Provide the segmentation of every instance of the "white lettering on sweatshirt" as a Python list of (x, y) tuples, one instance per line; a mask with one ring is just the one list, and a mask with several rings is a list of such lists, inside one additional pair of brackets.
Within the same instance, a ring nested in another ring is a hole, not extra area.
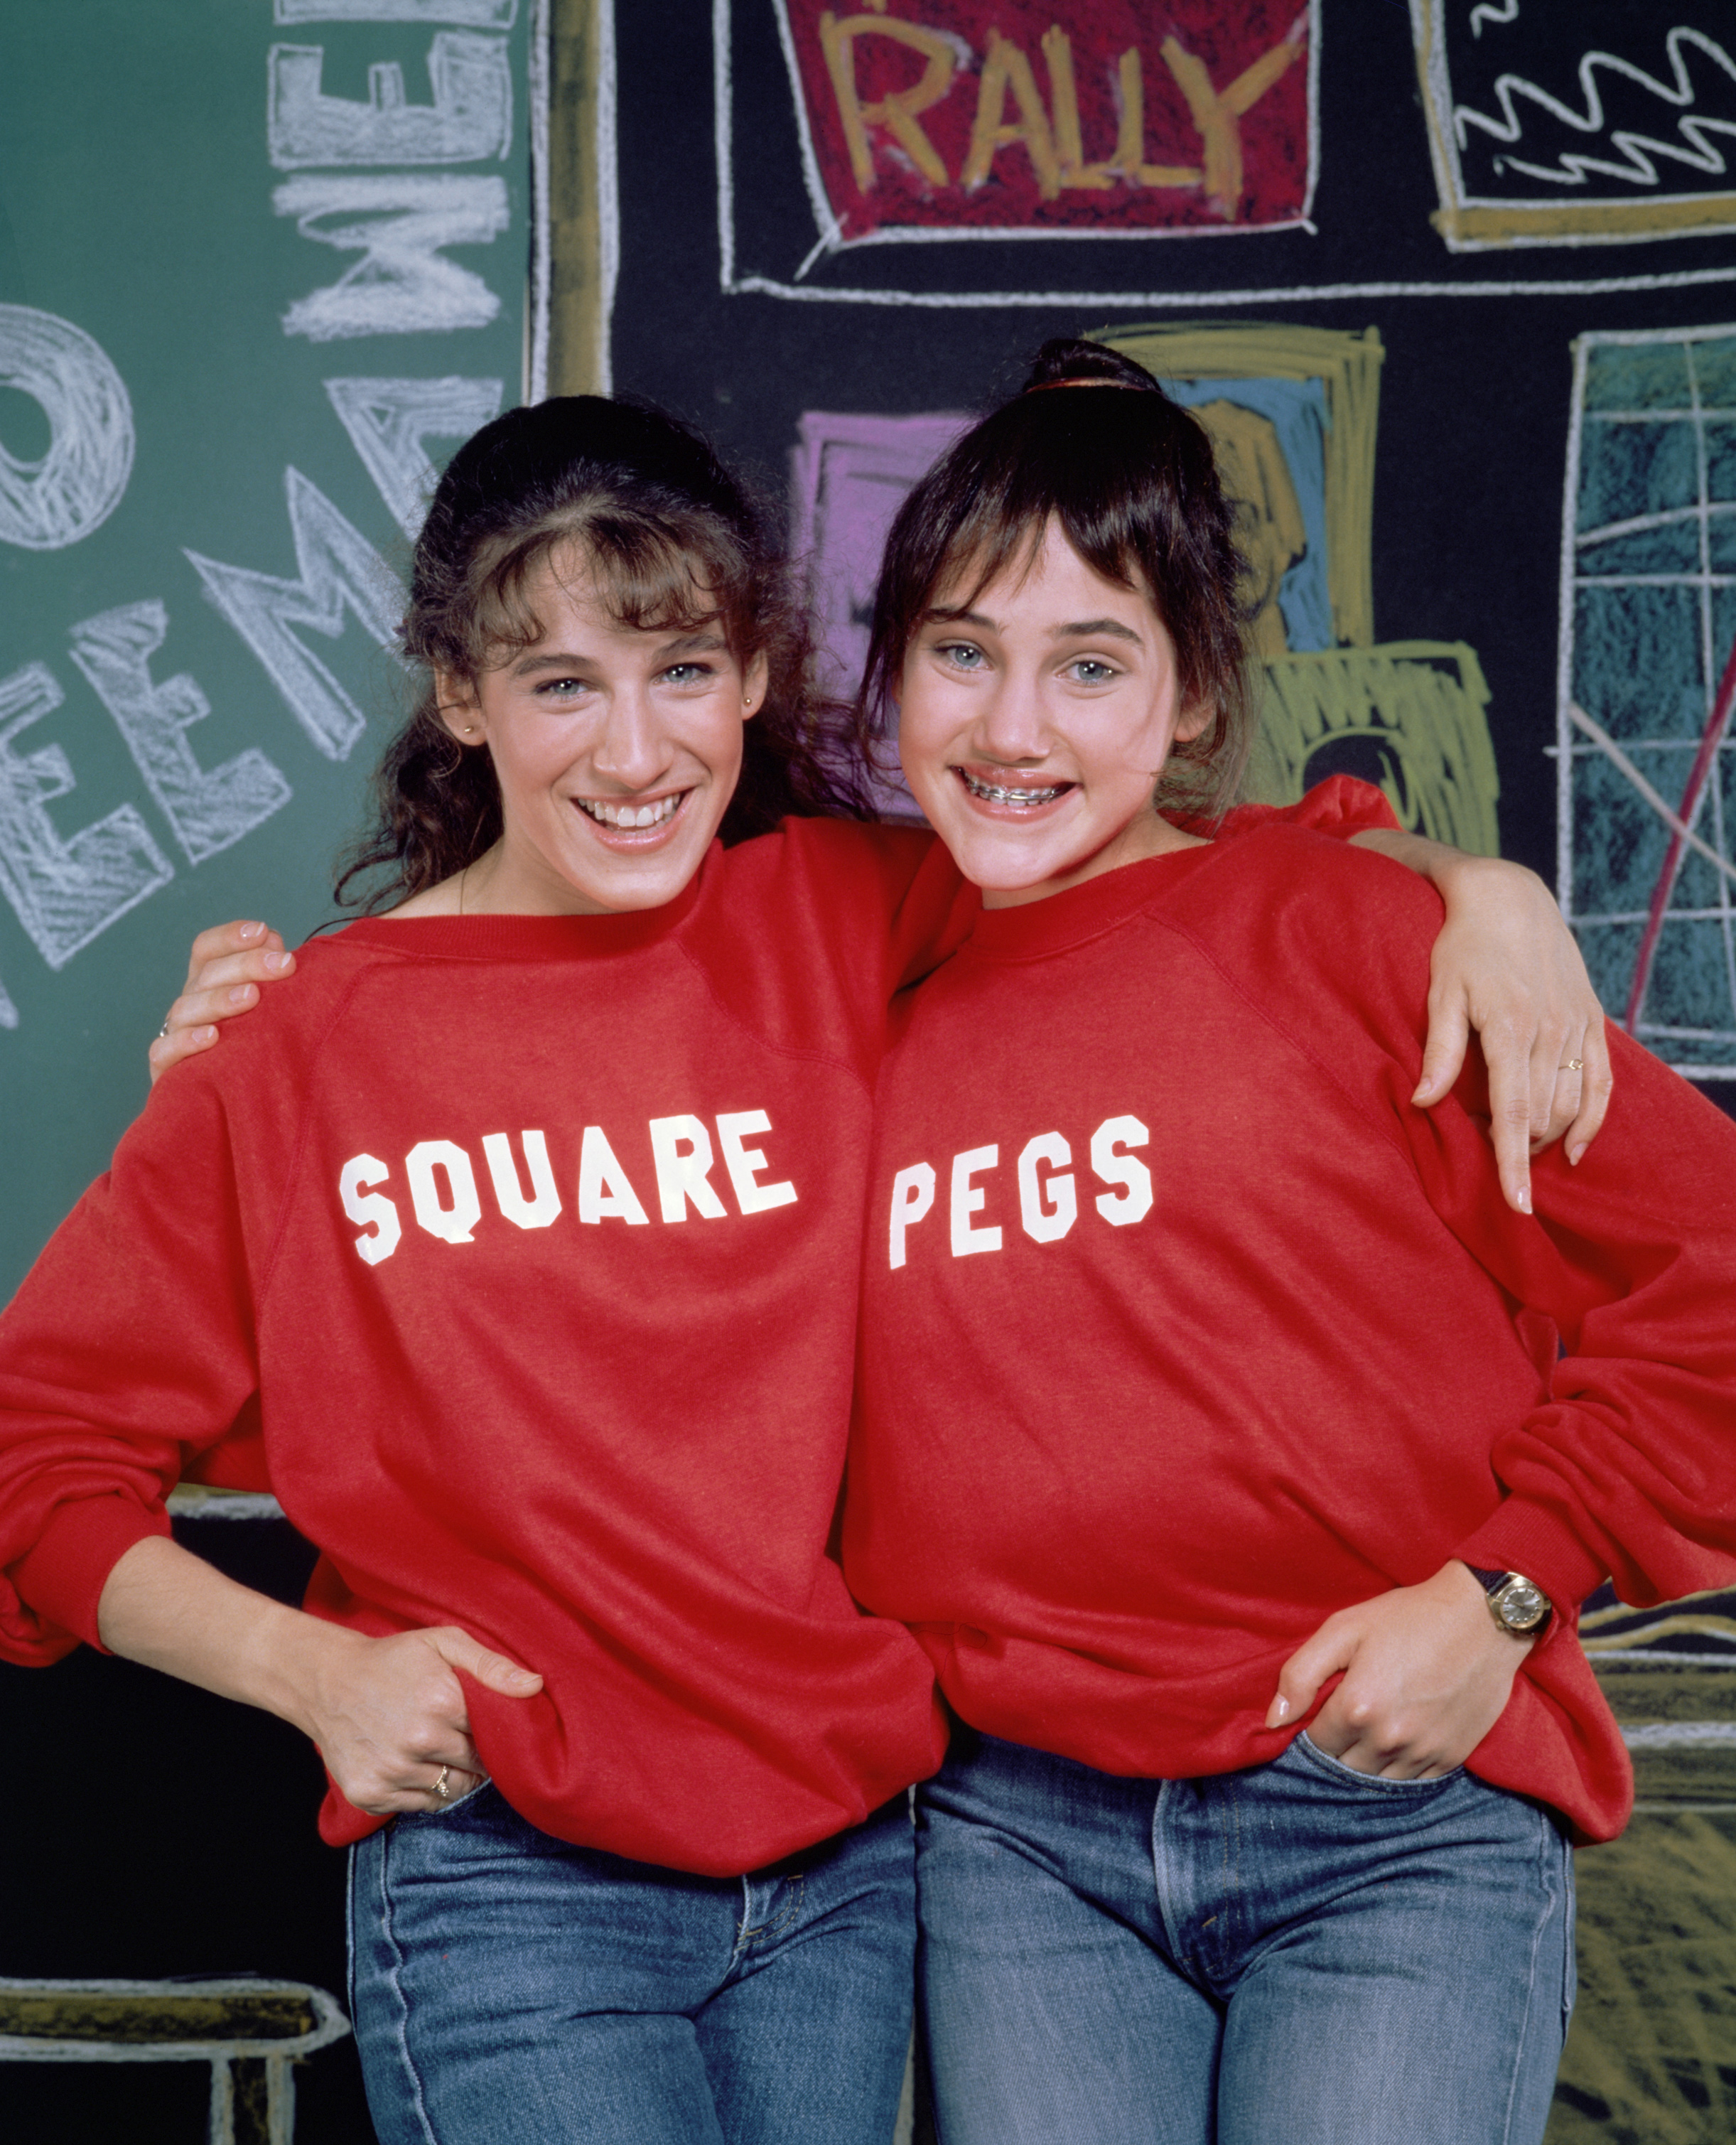
[[(1040, 1245), (1057, 1242), (1068, 1235), (1078, 1219), (1078, 1199), (1069, 1142), (1057, 1130), (1031, 1137), (1017, 1154), (1017, 1172), (1020, 1220), (1024, 1233)], [(1113, 1188), (1095, 1197), (1095, 1210), (1111, 1227), (1125, 1227), (1143, 1220), (1155, 1203), (1151, 1171), (1131, 1150), (1150, 1145), (1147, 1124), (1129, 1113), (1107, 1117), (1090, 1137), (1090, 1167), (1099, 1182)], [(1000, 1167), (1000, 1146), (992, 1143), (957, 1152), (950, 1162), (950, 1247), (954, 1258), (1002, 1250), (1003, 1229), (974, 1221), (987, 1205), (990, 1187), (982, 1182)], [(893, 1180), (890, 1201), (888, 1263), (895, 1271), (907, 1263), (908, 1234), (933, 1207), (938, 1179), (935, 1167), (924, 1160), (899, 1170)]]
[[(773, 1132), (772, 1119), (764, 1110), (718, 1113), (715, 1142), (704, 1119), (690, 1113), (649, 1119), (646, 1126), (661, 1217), (665, 1223), (684, 1222), (690, 1207), (704, 1219), (730, 1218), (711, 1176), (719, 1155), (740, 1217), (772, 1211), (797, 1202), (798, 1189), (789, 1179), (763, 1180), (774, 1166), (764, 1146), (747, 1144)], [(485, 1214), (475, 1161), (467, 1147), (447, 1138), (415, 1143), (403, 1158), (404, 1179), (415, 1221), (424, 1232), (449, 1244), (469, 1244), (494, 1224)], [(480, 1142), (498, 1216), (520, 1231), (546, 1229), (565, 1212), (545, 1132), (529, 1127), (517, 1135), (522, 1164), (510, 1132), (489, 1132)], [(344, 1213), (365, 1231), (354, 1240), (358, 1255), (371, 1267), (391, 1258), (403, 1242), (403, 1223), (398, 1202), (382, 1187), (391, 1184), (392, 1166), (368, 1152), (346, 1160), (338, 1175), (338, 1192)], [(650, 1216), (603, 1126), (584, 1126), (579, 1139), (575, 1212), (579, 1223), (595, 1227), (613, 1220), (630, 1227), (650, 1226)]]

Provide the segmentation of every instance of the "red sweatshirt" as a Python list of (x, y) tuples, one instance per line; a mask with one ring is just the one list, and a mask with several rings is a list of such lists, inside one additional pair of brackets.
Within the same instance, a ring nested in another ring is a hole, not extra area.
[[(709, 858), (698, 880), (668, 908), (611, 918), (480, 918), (360, 923), (303, 949), (298, 978), (159, 1087), (102, 1178), (58, 1233), (0, 1323), (0, 1657), (42, 1664), (96, 1636), (102, 1585), (134, 1540), (168, 1531), (162, 1498), (180, 1476), (272, 1491), (322, 1555), (306, 1605), (369, 1634), (452, 1622), (545, 1677), (534, 1700), (466, 1688), (478, 1749), (512, 1806), (557, 1837), (683, 1869), (734, 1874), (834, 1834), (934, 1768), (944, 1747), (926, 1657), (903, 1629), (860, 1615), (828, 1550), (846, 1446), (871, 1093), (893, 988), (956, 944), (977, 903), (932, 836), (810, 822)], [(1392, 822), (1376, 792), (1326, 784), (1298, 811), (1338, 832)], [(332, 1790), (321, 1827), (337, 1844), (377, 1825)]]
[(958, 1715), (982, 1730), (1125, 1775), (1187, 1777), (1259, 1764), (1290, 1739), (1261, 1725), (1283, 1661), (1333, 1610), (1432, 1575), (1448, 1558), (1528, 1573), (1562, 1610), (1470, 1764), (1485, 1779), (1554, 1804), (1585, 1837), (1613, 1835), (1632, 1800), (1627, 1754), (1576, 1640), (1574, 1605), (1609, 1573), (1627, 1601), (1664, 1600), (1736, 1574), (1736, 1126), (1622, 1036), (1609, 1122), (1577, 1172), (1553, 1148), (1535, 1166), (1536, 1220), (1505, 1207), (1471, 1078), (1433, 1112), (1414, 1109), (1436, 898), (1402, 869), (1291, 828), (1129, 866), (1043, 902), (982, 913), (967, 948), (912, 995), (883, 1075), (843, 1553), (853, 1590), (877, 1612), (912, 1623)]
[[(0, 1326), (0, 1632), (7, 1659), (41, 1662), (95, 1635), (97, 1600), (119, 1554), (167, 1525), (161, 1500), (192, 1461), (205, 1481), (270, 1488), (322, 1555), (306, 1605), (375, 1635), (451, 1621), (546, 1678), (529, 1701), (466, 1687), (478, 1750), (512, 1807), (556, 1836), (696, 1872), (737, 1873), (838, 1832), (934, 1767), (943, 1747), (926, 1659), (902, 1628), (860, 1615), (827, 1550), (845, 1445), (872, 1083), (893, 987), (973, 901), (939, 849), (921, 835), (806, 823), (709, 861), (668, 908), (611, 918), (486, 918), (361, 923), (303, 949), (298, 978), (157, 1089), (113, 1163), (52, 1241)], [(321, 1831), (339, 1844), (378, 1825), (331, 1791)]]

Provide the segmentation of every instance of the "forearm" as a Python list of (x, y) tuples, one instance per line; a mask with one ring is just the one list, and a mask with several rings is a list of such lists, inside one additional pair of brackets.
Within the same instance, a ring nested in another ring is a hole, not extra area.
[(98, 1606), (98, 1630), (102, 1642), (112, 1652), (225, 1697), (261, 1708), (311, 1734), (305, 1691), (316, 1660), (336, 1647), (356, 1644), (353, 1635), (245, 1587), (166, 1537), (139, 1540), (118, 1560), (103, 1588)]
[(1554, 906), (1541, 879), (1524, 867), (1500, 860), (1475, 856), (1433, 839), (1403, 829), (1370, 828), (1360, 830), (1346, 838), (1354, 845), (1375, 850), (1430, 881), (1445, 897), (1468, 876), (1475, 878), (1495, 863), (1502, 873), (1524, 873)]

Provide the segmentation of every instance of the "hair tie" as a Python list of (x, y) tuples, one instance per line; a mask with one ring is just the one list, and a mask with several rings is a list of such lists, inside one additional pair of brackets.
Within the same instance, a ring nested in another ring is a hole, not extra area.
[(1111, 388), (1137, 392), (1148, 391), (1132, 382), (1097, 376), (1068, 377), (1037, 383), (1021, 391), (1025, 394), (1043, 391), (1052, 389), (1082, 387), (1089, 388)]

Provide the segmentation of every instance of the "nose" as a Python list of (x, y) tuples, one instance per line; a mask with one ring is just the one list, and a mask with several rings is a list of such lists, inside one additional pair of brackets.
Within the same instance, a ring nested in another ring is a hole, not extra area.
[(637, 791), (650, 788), (669, 770), (674, 754), (647, 684), (640, 680), (624, 680), (611, 692), (603, 726), (590, 756), (594, 771), (629, 789)]
[(1010, 669), (998, 675), (978, 709), (976, 744), (983, 757), (1007, 765), (1043, 759), (1052, 746), (1046, 711), (1037, 679)]

